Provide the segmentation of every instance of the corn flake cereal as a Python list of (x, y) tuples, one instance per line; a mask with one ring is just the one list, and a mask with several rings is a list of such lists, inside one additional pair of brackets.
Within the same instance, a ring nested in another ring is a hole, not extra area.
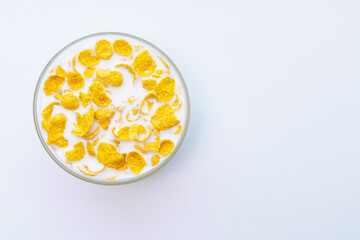
[(106, 60), (110, 59), (113, 54), (113, 52), (111, 44), (108, 40), (99, 40), (95, 45), (95, 52), (98, 57), (102, 59)]
[(84, 70), (83, 74), (85, 78), (89, 78), (93, 76), (95, 72), (95, 68), (91, 67), (87, 68), (86, 70)]
[(131, 170), (137, 175), (141, 172), (146, 164), (145, 160), (142, 156), (142, 155), (135, 151), (132, 151), (127, 154), (127, 162)]
[(59, 146), (59, 147), (66, 148), (68, 145), (68, 141), (64, 138), (63, 134), (66, 126), (66, 122), (67, 120), (64, 114), (60, 113), (52, 117), (48, 123), (46, 128), (48, 135), (47, 144), (55, 144)]
[(160, 160), (160, 156), (158, 155), (153, 155), (151, 159), (152, 165), (153, 166), (157, 165), (158, 164)]
[(128, 56), (132, 55), (133, 51), (132, 47), (131, 46), (127, 41), (123, 40), (116, 40), (113, 44), (113, 48), (116, 53), (123, 56)]
[(119, 153), (114, 145), (103, 142), (101, 142), (98, 147), (97, 149), (97, 153), (96, 157), (99, 162), (104, 164), (104, 166), (111, 168), (118, 168), (122, 167), (125, 163), (125, 158), (123, 154)]
[(185, 96), (181, 93), (182, 83), (177, 71), (173, 71), (173, 67), (163, 60), (163, 54), (145, 44), (134, 41), (119, 39), (114, 41), (112, 36), (109, 40), (98, 36), (93, 40), (87, 40), (84, 47), (75, 46), (73, 51), (61, 60), (55, 59), (51, 66), (52, 70), (45, 77), (42, 96), (43, 101), (41, 125), (47, 135), (47, 144), (67, 163), (77, 171), (95, 178), (101, 178), (107, 181), (126, 178), (141, 174), (158, 165), (162, 159), (172, 153), (183, 129), (183, 122), (185, 111), (181, 104)]
[(98, 120), (104, 120), (112, 118), (114, 116), (115, 112), (114, 110), (110, 108), (105, 108), (107, 109), (100, 109), (96, 110), (95, 115), (95, 119)]
[(157, 81), (153, 79), (145, 79), (147, 80), (143, 80), (142, 83), (143, 88), (149, 91), (150, 91), (154, 90), (157, 84)]
[(175, 135), (177, 135), (181, 133), (182, 129), (182, 125), (179, 125), (178, 129), (177, 130), (174, 134)]
[(159, 153), (164, 156), (166, 156), (172, 152), (174, 148), (174, 144), (171, 140), (167, 139), (162, 141), (161, 140), (160, 150), (159, 148)]
[(77, 117), (76, 116), (77, 122), (77, 124), (74, 124), (74, 130), (70, 131), (77, 136), (83, 136), (89, 131), (94, 118), (94, 110), (92, 107), (87, 114), (82, 115), (78, 113), (76, 113)]
[(121, 73), (117, 71), (110, 71), (108, 77), (107, 76), (106, 81), (110, 86), (117, 87), (121, 86), (121, 85), (123, 81), (123, 77)]
[(159, 131), (165, 130), (173, 127), (179, 124), (180, 122), (176, 117), (173, 109), (170, 105), (166, 104), (165, 104), (156, 109), (155, 113), (151, 118), (151, 122), (154, 128)]
[(76, 91), (81, 89), (83, 88), (85, 83), (82, 74), (78, 72), (68, 72), (67, 78), (67, 82), (69, 86), (71, 89)]
[(79, 53), (78, 58), (79, 63), (84, 66), (87, 67), (93, 67), (100, 63), (100, 59), (98, 57), (94, 56), (94, 51), (89, 49), (86, 49)]
[(78, 161), (82, 159), (84, 157), (85, 153), (85, 147), (83, 142), (79, 142), (74, 145), (73, 150), (69, 151), (66, 152), (65, 155), (68, 160), (73, 161)]
[(108, 130), (108, 128), (110, 124), (110, 119), (106, 119), (108, 120), (103, 120), (98, 122), (99, 126), (104, 129), (107, 130)]
[(103, 108), (108, 106), (112, 101), (106, 94), (102, 85), (99, 83), (94, 82), (89, 88), (88, 94), (90, 94), (92, 102), (94, 102), (98, 107), (102, 107)]
[(76, 110), (79, 106), (79, 101), (75, 95), (71, 93), (70, 93), (62, 96), (61, 101), (62, 106), (66, 109), (71, 110)]
[(51, 95), (59, 90), (62, 85), (64, 84), (65, 78), (60, 77), (56, 75), (50, 75), (47, 79), (44, 84), (44, 91), (46, 95)]
[(157, 84), (154, 90), (155, 93), (158, 99), (163, 102), (168, 102), (174, 97), (175, 93), (175, 80), (169, 77), (165, 77)]
[(136, 56), (133, 63), (134, 69), (137, 74), (142, 77), (146, 77), (151, 76), (154, 72), (156, 68), (156, 64), (154, 60), (152, 58), (147, 50), (145, 50)]
[(60, 66), (60, 65), (56, 68), (56, 72), (55, 70), (57, 76), (61, 77), (62, 78), (66, 78), (67, 76), (67, 75), (66, 71), (63, 70)]
[(93, 144), (89, 142), (87, 142), (86, 147), (87, 150), (89, 155), (94, 156), (96, 155)]
[(51, 119), (51, 115), (54, 107), (56, 105), (60, 105), (60, 103), (56, 102), (52, 102), (54, 103), (50, 103), (47, 107), (46, 106), (42, 112), (42, 116), (44, 120), (49, 121)]
[(136, 74), (134, 70), (130, 65), (126, 64), (119, 64), (115, 66), (115, 68), (119, 67), (123, 67), (125, 68), (132, 74), (134, 82), (136, 79)]

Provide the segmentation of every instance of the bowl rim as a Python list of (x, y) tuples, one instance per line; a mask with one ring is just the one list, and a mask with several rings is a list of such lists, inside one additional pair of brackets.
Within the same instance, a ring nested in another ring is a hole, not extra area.
[[(145, 178), (153, 174), (165, 166), (174, 156), (180, 148), (187, 133), (190, 119), (190, 100), (187, 87), (182, 75), (172, 60), (159, 48), (150, 42), (134, 35), (120, 32), (98, 32), (77, 39), (69, 43), (54, 55), (46, 65), (39, 77), (36, 85), (33, 100), (33, 117), (36, 130), (38, 137), (44, 148), (49, 155), (57, 165), (67, 172), (76, 177), (87, 182), (102, 185), (120, 185), (135, 182)], [(46, 142), (41, 132), (39, 124), (37, 103), (41, 81), (51, 64), (56, 60), (59, 55), (69, 48), (77, 43), (90, 38), (103, 35), (113, 35), (131, 38), (144, 43), (153, 48), (161, 54), (176, 72), (182, 84), (184, 94), (186, 101), (185, 121), (183, 125), (183, 132), (180, 137), (175, 148), (170, 155), (161, 162), (159, 164), (143, 174), (128, 178), (111, 181), (109, 180), (91, 177), (69, 168), (54, 155), (50, 149), (50, 146)]]

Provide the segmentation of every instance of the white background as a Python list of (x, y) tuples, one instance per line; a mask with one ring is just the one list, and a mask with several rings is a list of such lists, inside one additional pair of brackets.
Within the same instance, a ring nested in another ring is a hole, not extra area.
[[(0, 144), (1, 154), (0, 239), (275, 239), (360, 239), (360, 58), (359, 1), (306, 0), (302, 1), (172, 1), (63, 1), (1, 1), (0, 14), (1, 85), (0, 89), (1, 125)], [(36, 134), (32, 117), (32, 97), (38, 77), (50, 58), (66, 44), (85, 35), (103, 31), (118, 31), (137, 35), (157, 45), (173, 60), (183, 74), (189, 90), (191, 102), (191, 119), (187, 137), (175, 158), (155, 175), (133, 184), (112, 187), (95, 185), (80, 180), (70, 175), (56, 165), (45, 152)]]

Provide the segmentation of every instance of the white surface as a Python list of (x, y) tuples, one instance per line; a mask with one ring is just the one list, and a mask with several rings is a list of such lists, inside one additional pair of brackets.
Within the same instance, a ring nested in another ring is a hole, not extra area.
[[(0, 239), (6, 239), (273, 239), (360, 239), (360, 233), (360, 93), (360, 66), (359, 1), (178, 1), (174, 2), (142, 1), (86, 1), (2, 1), (0, 13), (1, 40), (1, 86), (0, 91), (1, 121), (1, 158)], [(189, 131), (180, 152), (167, 166), (154, 175), (142, 181), (124, 186), (110, 187), (94, 185), (75, 178), (57, 166), (44, 151), (36, 134), (32, 118), (32, 98), (37, 79), (48, 60), (64, 45), (79, 37), (99, 31), (120, 31), (137, 35), (152, 42), (166, 52), (182, 72), (189, 89), (192, 107)]]

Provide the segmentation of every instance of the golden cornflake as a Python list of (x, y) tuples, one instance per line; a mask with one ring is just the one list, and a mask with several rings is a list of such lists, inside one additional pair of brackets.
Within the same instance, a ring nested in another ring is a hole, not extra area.
[(85, 78), (89, 78), (93, 76), (95, 71), (95, 68), (89, 67), (91, 68), (86, 68), (88, 69), (84, 70), (83, 74)]
[(89, 133), (82, 137), (87, 140), (91, 140), (91, 139), (95, 138), (100, 131), (100, 127), (98, 126), (93, 132)]
[(177, 94), (176, 93), (176, 98), (174, 102), (172, 103), (172, 107), (174, 107), (178, 104), (179, 100), (179, 98)]
[(127, 162), (131, 170), (137, 175), (141, 172), (146, 164), (145, 160), (142, 156), (142, 155), (137, 152), (133, 151), (132, 151), (127, 154)]
[(88, 173), (84, 171), (78, 166), (77, 165), (78, 170), (84, 174), (90, 176), (96, 176), (96, 174)]
[[(59, 113), (52, 117), (48, 123), (46, 120), (42, 121), (47, 123), (47, 125), (45, 129), (47, 131), (48, 135), (47, 144), (55, 144), (59, 146), (60, 147), (64, 147), (65, 149), (68, 145), (68, 141), (64, 138), (63, 134), (66, 126), (66, 120), (67, 122), (65, 115), (61, 113)], [(44, 127), (44, 123), (43, 124)]]
[(110, 119), (106, 120), (103, 120), (98, 122), (99, 126), (104, 129), (107, 130), (108, 130), (108, 128), (110, 124)]
[(154, 90), (155, 93), (158, 99), (163, 102), (168, 102), (174, 97), (175, 93), (175, 80), (169, 77), (165, 77), (157, 84)]
[(85, 109), (88, 105), (90, 100), (91, 100), (91, 96), (87, 95), (89, 94), (83, 94), (85, 93), (81, 92), (79, 94), (79, 99), (81, 103), (81, 104)]
[(113, 52), (111, 44), (108, 40), (99, 40), (95, 45), (95, 52), (98, 57), (102, 59), (106, 60), (110, 59), (113, 54)]
[(174, 148), (174, 144), (173, 141), (172, 141), (168, 139), (161, 141), (160, 150), (159, 148), (159, 153), (164, 156), (166, 156), (172, 152)]
[(179, 124), (180, 122), (176, 117), (173, 109), (170, 105), (166, 104), (165, 104), (156, 109), (155, 113), (151, 118), (151, 122), (154, 128), (159, 131), (168, 129), (173, 127)]
[(94, 51), (89, 49), (86, 49), (79, 53), (78, 60), (80, 64), (86, 67), (93, 67), (97, 65), (100, 61), (100, 58), (94, 56)]
[(81, 114), (77, 113), (77, 124), (74, 124), (74, 130), (70, 131), (77, 136), (83, 136), (90, 130), (94, 117), (94, 110), (95, 109), (91, 108), (88, 113), (87, 113), (82, 116)]
[(83, 165), (86, 170), (90, 173), (94, 174), (102, 172), (104, 169), (105, 171), (105, 167), (104, 167), (101, 169), (97, 171), (93, 171), (88, 168), (88, 166), (84, 165)]
[(128, 56), (132, 55), (133, 51), (132, 47), (131, 46), (127, 41), (123, 40), (116, 40), (113, 44), (113, 48), (116, 53), (123, 56)]
[(170, 69), (167, 63), (160, 57), (157, 57), (160, 59), (167, 69)]
[(71, 94), (65, 94), (61, 99), (61, 103), (64, 108), (70, 110), (76, 110), (79, 106), (79, 101), (75, 95), (70, 93)]
[(107, 78), (106, 77), (106, 81), (110, 86), (117, 87), (121, 86), (122, 82), (123, 82), (123, 78), (121, 73), (117, 71), (110, 71)]
[(156, 70), (155, 73), (159, 75), (161, 75), (165, 72), (162, 70)]
[(107, 69), (97, 69), (96, 72), (96, 76), (100, 78), (105, 79), (109, 76), (109, 70)]
[(92, 146), (96, 146), (99, 140), (99, 138), (95, 140), (94, 140), (92, 144), (94, 145)]
[(152, 165), (153, 166), (157, 165), (158, 164), (160, 160), (160, 156), (158, 155), (153, 155), (151, 159)]
[(140, 76), (145, 77), (151, 76), (154, 72), (156, 68), (156, 64), (152, 58), (147, 50), (144, 51), (137, 55), (133, 63), (134, 69), (136, 73)]
[(91, 144), (93, 143), (87, 142), (86, 148), (88, 152), (89, 155), (94, 156), (96, 155), (94, 148), (95, 147)]
[(139, 145), (135, 145), (134, 148), (144, 154), (148, 153), (147, 152), (146, 150), (145, 152), (145, 149)]
[(144, 143), (144, 149), (146, 150), (155, 152), (159, 152), (161, 142), (160, 144), (160, 138), (161, 137), (157, 136), (155, 141), (154, 142)]
[(98, 107), (102, 107), (103, 108), (108, 106), (112, 101), (109, 97), (105, 94), (103, 86), (99, 83), (94, 82), (89, 88), (89, 93), (91, 97), (91, 99)]
[(66, 71), (63, 70), (60, 66), (60, 65), (56, 68), (56, 72), (55, 70), (57, 76), (61, 77), (62, 78), (66, 78), (67, 76), (67, 75)]
[(98, 109), (95, 113), (95, 119), (98, 120), (104, 120), (112, 118), (114, 116), (115, 112), (114, 110), (110, 108), (105, 108), (107, 109)]
[(65, 78), (60, 77), (56, 75), (50, 75), (47, 79), (44, 84), (44, 91), (46, 95), (50, 95), (58, 91), (63, 84), (64, 84)]
[(120, 143), (120, 142), (114, 139), (110, 140), (118, 147)]
[(55, 96), (55, 99), (60, 100), (61, 100), (62, 95), (61, 91), (59, 94), (58, 92)]
[(97, 153), (96, 157), (99, 162), (104, 164), (104, 166), (111, 168), (118, 168), (122, 167), (125, 163), (125, 159), (124, 155), (118, 152), (117, 151), (115, 146), (107, 143), (101, 142), (98, 147), (97, 149)]
[(126, 64), (119, 64), (115, 66), (115, 68), (120, 67), (124, 67), (131, 73), (133, 77), (133, 81), (137, 80), (136, 79), (136, 74), (134, 70), (130, 65)]
[(180, 134), (182, 130), (182, 125), (179, 125), (178, 129), (177, 130), (174, 134), (175, 135)]
[(147, 106), (149, 111), (152, 109), (154, 102), (148, 101), (147, 102)]
[(77, 72), (68, 72), (67, 78), (67, 82), (69, 86), (71, 89), (76, 91), (81, 89), (83, 88), (85, 83), (84, 84), (84, 79), (81, 73)]
[(153, 92), (151, 92), (145, 96), (140, 105), (139, 110), (140, 108), (140, 113), (144, 114), (145, 115), (149, 115), (149, 113), (146, 113), (142, 111), (142, 108), (145, 102), (146, 101), (151, 98), (153, 98), (157, 100), (158, 100), (156, 96)]
[(65, 152), (65, 157), (71, 161), (78, 161), (82, 159), (84, 157), (85, 153), (85, 147), (83, 142), (78, 142), (78, 143), (74, 145), (73, 150)]
[(154, 79), (145, 79), (147, 80), (143, 80), (142, 83), (143, 88), (149, 91), (155, 90), (154, 89), (157, 84), (157, 81)]
[(60, 105), (60, 103), (56, 102), (52, 102), (54, 103), (50, 103), (47, 107), (44, 108), (42, 112), (42, 116), (44, 120), (49, 121), (51, 119), (51, 115), (54, 107), (56, 105)]

